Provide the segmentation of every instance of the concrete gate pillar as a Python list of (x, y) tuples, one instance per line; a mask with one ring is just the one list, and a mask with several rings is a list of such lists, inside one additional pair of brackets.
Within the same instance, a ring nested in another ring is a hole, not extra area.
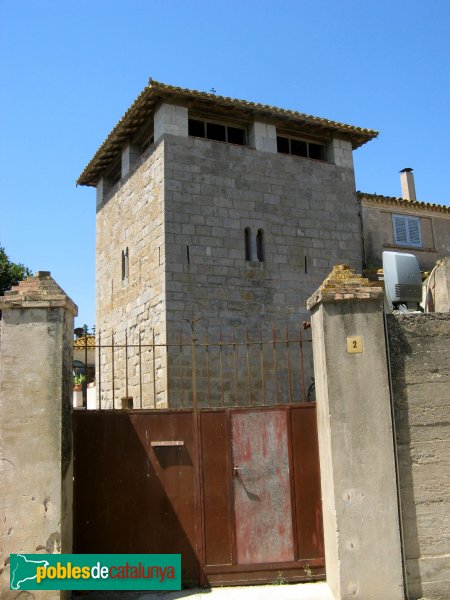
[(336, 600), (399, 600), (404, 599), (400, 534), (392, 425), (383, 318), (383, 288), (371, 286), (366, 278), (358, 277), (349, 267), (342, 265), (336, 267), (307, 303), (311, 312), (323, 510), (326, 571), (328, 583)]
[(0, 353), (0, 583), (2, 600), (17, 598), (24, 594), (37, 599), (55, 600), (61, 596), (59, 591), (24, 592), (10, 590), (9, 556), (13, 553), (70, 553), (72, 549), (72, 478), (71, 409), (73, 339), (73, 322), (78, 309), (48, 273), (42, 271), (24, 281), (0, 298), (1, 322)]

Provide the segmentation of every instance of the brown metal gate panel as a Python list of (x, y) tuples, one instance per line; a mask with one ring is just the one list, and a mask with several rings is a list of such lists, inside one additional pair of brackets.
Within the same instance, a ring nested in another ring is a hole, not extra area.
[(205, 559), (206, 565), (233, 565), (233, 529), (230, 457), (229, 453), (230, 443), (227, 411), (209, 411), (201, 413), (203, 498), (205, 533)]
[(292, 443), (293, 453), (293, 464), (295, 509), (298, 545), (298, 559), (307, 559), (324, 556), (324, 548), (319, 456), (317, 432), (317, 426), (315, 406), (307, 405), (292, 408), (290, 412), (291, 418)]
[[(76, 411), (74, 415), (74, 468), (75, 482), (74, 505), (74, 553), (181, 553), (184, 582), (198, 582), (199, 568), (196, 547), (194, 472), (193, 424), (191, 412), (166, 413), (160, 412), (147, 413)], [(183, 446), (152, 446), (152, 442), (183, 441)]]
[(310, 403), (296, 406), (253, 409), (232, 409), (141, 411), (74, 411), (74, 552), (83, 553), (181, 553), (184, 585), (209, 582), (214, 585), (272, 581), (281, 571), (288, 580), (306, 580), (311, 572), (316, 579), (324, 576), (323, 542), (315, 406)]

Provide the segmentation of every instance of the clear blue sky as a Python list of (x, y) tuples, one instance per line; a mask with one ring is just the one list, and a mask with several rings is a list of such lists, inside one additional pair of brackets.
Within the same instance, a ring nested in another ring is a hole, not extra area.
[(414, 167), (419, 200), (450, 205), (450, 0), (395, 0), (226, 0), (0, 0), (0, 42), (1, 185), (0, 241), (13, 261), (24, 263), (33, 270), (48, 270), (79, 306), (78, 324), (95, 323), (95, 189), (75, 186), (75, 181), (102, 141), (147, 83), (148, 77), (174, 85), (207, 91), (214, 87), (218, 94), (270, 104), (381, 131), (380, 137), (355, 151), (356, 186), (363, 192), (400, 196), (399, 169)]

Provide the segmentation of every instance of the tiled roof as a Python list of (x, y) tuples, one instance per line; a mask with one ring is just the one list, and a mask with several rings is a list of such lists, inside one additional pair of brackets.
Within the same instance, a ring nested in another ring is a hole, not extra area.
[[(83, 336), (74, 340), (73, 345), (74, 349), (84, 349), (86, 346), (86, 338), (87, 337)], [(94, 348), (95, 346), (95, 336), (93, 335), (89, 335), (88, 333), (87, 338), (87, 347), (90, 348)]]
[(173, 86), (151, 80), (113, 129), (84, 170), (77, 181), (78, 185), (95, 186), (98, 178), (101, 173), (119, 154), (124, 143), (134, 134), (150, 115), (156, 104), (162, 100), (183, 102), (189, 106), (193, 105), (213, 108), (236, 109), (248, 114), (270, 119), (276, 123), (285, 125), (291, 123), (303, 126), (318, 133), (325, 131), (341, 134), (351, 141), (353, 148), (357, 148), (377, 136), (378, 131), (357, 127), (294, 111), (261, 104)]
[(425, 210), (447, 214), (450, 214), (450, 206), (423, 202), (419, 201), (413, 201), (402, 198), (385, 196), (376, 194), (369, 194), (358, 191), (357, 196), (360, 201), (365, 200), (371, 203), (408, 209), (417, 210)]

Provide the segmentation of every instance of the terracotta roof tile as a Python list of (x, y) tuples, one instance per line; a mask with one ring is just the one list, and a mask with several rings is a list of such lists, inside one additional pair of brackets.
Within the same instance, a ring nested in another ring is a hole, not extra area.
[(205, 105), (236, 109), (241, 110), (251, 115), (255, 115), (281, 122), (290, 122), (323, 129), (335, 133), (339, 133), (347, 137), (351, 142), (354, 149), (379, 135), (377, 131), (341, 123), (295, 111), (243, 100), (220, 96), (210, 93), (180, 88), (151, 80), (113, 129), (84, 170), (77, 181), (77, 185), (95, 186), (101, 173), (120, 153), (122, 146), (131, 135), (136, 132), (145, 120), (151, 113), (157, 103), (164, 99), (171, 101), (176, 100), (188, 103), (197, 102)]
[[(74, 349), (84, 349), (86, 346), (86, 340), (85, 335), (74, 340), (73, 345)], [(88, 333), (87, 338), (87, 348), (91, 348), (95, 347), (95, 336), (93, 335), (89, 335)]]
[(372, 203), (414, 210), (425, 210), (447, 214), (450, 214), (450, 206), (423, 202), (419, 201), (413, 201), (397, 197), (391, 197), (375, 194), (369, 194), (359, 191), (357, 193), (359, 201), (365, 200)]

